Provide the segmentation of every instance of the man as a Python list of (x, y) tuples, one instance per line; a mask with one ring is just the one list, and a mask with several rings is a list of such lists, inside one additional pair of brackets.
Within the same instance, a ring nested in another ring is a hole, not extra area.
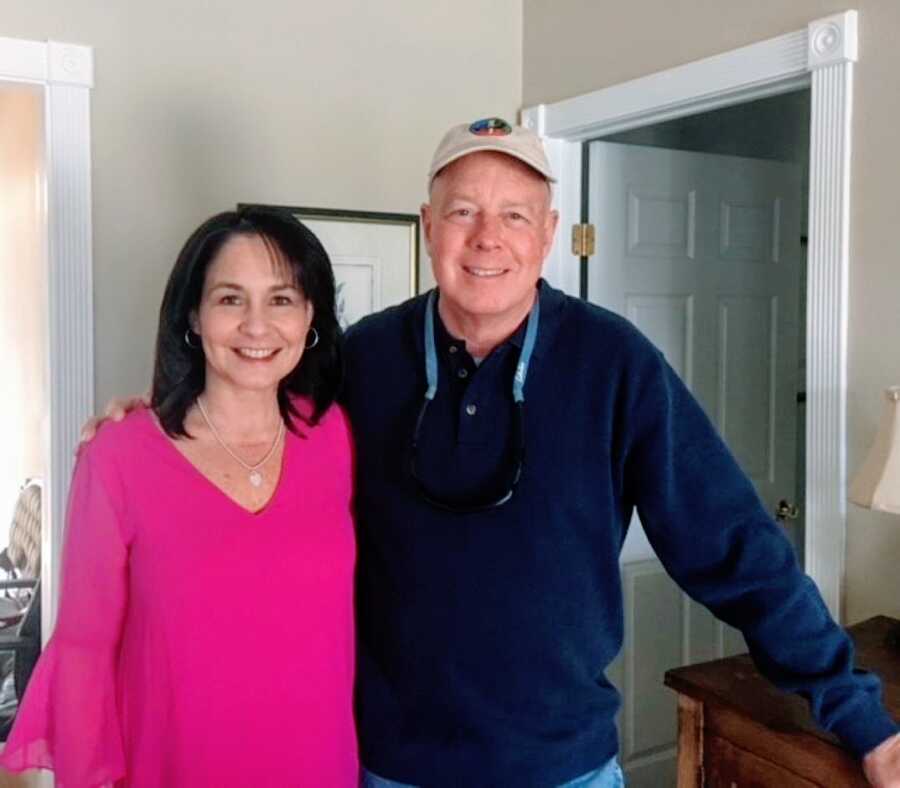
[[(439, 291), (363, 320), (348, 333), (346, 399), (357, 443), (358, 589), (358, 731), (370, 786), (504, 786), (615, 785), (617, 694), (602, 674), (621, 647), (623, 618), (618, 556), (634, 506), (666, 569), (686, 590), (726, 621), (741, 628), (758, 664), (775, 682), (809, 696), (819, 721), (862, 755), (898, 731), (879, 703), (877, 679), (853, 673), (849, 641), (828, 615), (817, 591), (796, 565), (793, 552), (698, 406), (657, 350), (623, 319), (559, 292), (538, 280), (558, 222), (549, 204), (552, 175), (539, 140), (528, 131), (491, 119), (453, 128), (440, 143), (429, 171), (429, 198), (421, 217)], [(512, 390), (516, 377), (524, 379), (522, 404)], [(529, 343), (528, 322), (537, 323), (536, 341)]]
[(496, 118), (451, 128), (438, 147), (429, 172), (429, 202), (422, 207), (423, 227), (439, 289), (361, 321), (348, 332), (346, 403), (357, 444), (358, 620), (357, 719), (365, 785), (440, 788), (608, 788), (621, 784), (614, 717), (620, 700), (603, 673), (622, 645), (623, 616), (618, 557), (634, 507), (666, 569), (686, 590), (729, 623), (740, 628), (760, 668), (781, 686), (806, 695), (819, 722), (861, 757), (873, 786), (900, 786), (900, 739), (880, 700), (877, 678), (853, 671), (851, 643), (829, 616), (814, 585), (801, 573), (791, 549), (698, 405), (660, 355), (626, 320), (555, 290), (539, 279), (558, 222), (549, 194), (553, 178), (540, 141), (533, 134)]

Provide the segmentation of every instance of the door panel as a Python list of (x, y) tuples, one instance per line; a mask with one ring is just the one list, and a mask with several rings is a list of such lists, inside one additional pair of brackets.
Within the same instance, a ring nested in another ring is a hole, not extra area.
[(684, 613), (681, 594), (655, 562), (637, 564), (625, 577), (628, 618), (626, 628), (631, 634), (626, 652), (625, 676), (626, 686), (622, 756), (627, 760), (650, 756), (669, 743), (671, 731), (676, 723), (675, 708), (664, 692), (659, 692), (659, 678), (670, 665), (681, 663), (685, 628)]
[(777, 262), (779, 257), (780, 199), (776, 198), (771, 204), (764, 202), (739, 204), (723, 199), (720, 204), (720, 238), (719, 253), (721, 259), (763, 263), (770, 255), (773, 262)]
[(677, 704), (675, 694), (662, 684), (665, 671), (675, 666), (728, 656), (747, 651), (739, 632), (721, 625), (705, 608), (688, 598), (669, 577), (657, 559), (627, 562), (622, 567), (625, 619), (625, 640), (622, 652), (606, 673), (622, 694), (622, 707), (617, 721), (620, 735), (620, 758), (627, 775), (629, 788), (659, 788), (675, 785), (677, 746)]
[(631, 257), (654, 258), (668, 260), (677, 257), (694, 258), (696, 230), (696, 193), (693, 189), (684, 193), (655, 193), (630, 189), (628, 193), (628, 232), (627, 255)]
[(716, 420), (720, 431), (743, 469), (759, 489), (762, 485), (771, 486), (775, 481), (775, 426), (776, 410), (775, 387), (777, 380), (779, 303), (777, 297), (720, 297), (718, 319), (719, 371)]
[(690, 388), (693, 379), (692, 358), (692, 350), (694, 345), (693, 326), (693, 297), (689, 295), (666, 294), (656, 295), (625, 295), (625, 314), (632, 323), (639, 325), (646, 334), (657, 338), (657, 345), (664, 354), (669, 363)]
[[(656, 344), (714, 422), (769, 509), (794, 494), (798, 352), (801, 190), (799, 167), (775, 162), (608, 143), (590, 144), (590, 220), (597, 229), (597, 251), (589, 264), (588, 299), (627, 317)], [(621, 555), (627, 628), (623, 651), (609, 675), (624, 694), (620, 722), (623, 763), (631, 785), (674, 785), (676, 742), (676, 700), (661, 682), (665, 669), (746, 651), (741, 634), (715, 620), (704, 608), (688, 599), (664, 573), (635, 515)]]

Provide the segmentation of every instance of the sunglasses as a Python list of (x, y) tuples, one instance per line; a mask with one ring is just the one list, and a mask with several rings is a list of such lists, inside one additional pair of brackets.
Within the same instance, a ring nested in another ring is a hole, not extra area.
[(514, 441), (506, 462), (504, 493), (486, 492), (469, 496), (465, 499), (442, 496), (434, 492), (421, 477), (418, 466), (418, 453), (422, 427), (429, 405), (437, 392), (438, 370), (434, 324), (436, 290), (431, 290), (426, 307), (424, 335), (427, 388), (422, 405), (417, 417), (410, 448), (410, 475), (416, 483), (421, 499), (433, 507), (456, 514), (467, 514), (487, 511), (501, 506), (511, 500), (522, 475), (525, 453), (524, 404), (524, 384), (536, 340), (539, 318), (539, 300), (536, 298), (528, 318), (524, 342), (513, 380), (513, 429)]

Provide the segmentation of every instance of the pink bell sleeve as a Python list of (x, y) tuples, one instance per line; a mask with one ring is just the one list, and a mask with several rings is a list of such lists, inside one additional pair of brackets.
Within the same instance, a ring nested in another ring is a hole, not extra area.
[(59, 612), (55, 630), (32, 675), (9, 739), (0, 757), (0, 765), (15, 772), (34, 767), (54, 770), (57, 788), (90, 788), (111, 785), (125, 776), (125, 760), (117, 700), (117, 661), (127, 603), (129, 550), (123, 527), (124, 494), (108, 444), (100, 436), (78, 456), (69, 497)]

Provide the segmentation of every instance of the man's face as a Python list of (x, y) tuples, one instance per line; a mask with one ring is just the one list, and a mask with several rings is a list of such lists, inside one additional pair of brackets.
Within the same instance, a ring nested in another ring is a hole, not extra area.
[(477, 152), (463, 157), (447, 166), (433, 182), (430, 203), (422, 206), (423, 227), (436, 281), (440, 289), (442, 313), (464, 325), (477, 325), (481, 322), (514, 330), (530, 309), (544, 260), (550, 249), (558, 217), (550, 208), (550, 192), (547, 182), (532, 169), (508, 155), (492, 152)]

